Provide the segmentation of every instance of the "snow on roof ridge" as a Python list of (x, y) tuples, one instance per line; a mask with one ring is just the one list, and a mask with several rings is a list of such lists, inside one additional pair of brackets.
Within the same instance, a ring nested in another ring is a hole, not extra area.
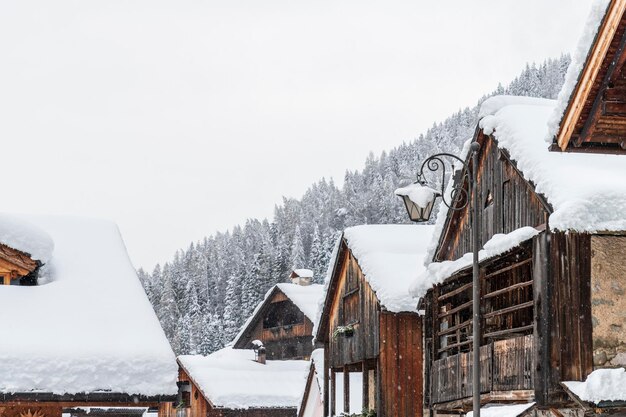
[(227, 347), (205, 356), (199, 355), (183, 355), (178, 357), (178, 361), (207, 399), (214, 405), (221, 408), (239, 409), (258, 408), (295, 408), (299, 406), (302, 398), (310, 365), (310, 361), (300, 360), (268, 360), (263, 364), (254, 361), (254, 351), (247, 349), (234, 349)]
[(578, 44), (566, 73), (563, 86), (557, 98), (557, 102), (554, 110), (548, 121), (548, 128), (545, 141), (551, 144), (555, 136), (557, 135), (566, 109), (578, 83), (583, 69), (588, 57), (591, 52), (596, 36), (610, 4), (610, 0), (595, 0), (591, 6), (589, 15), (578, 42)]
[(481, 104), (478, 117), (480, 120), (484, 117), (496, 114), (498, 111), (507, 106), (514, 105), (523, 105), (546, 106), (554, 106), (554, 100), (542, 98), (525, 96), (503, 95), (497, 95), (488, 98)]
[[(433, 262), (428, 265), (423, 273), (411, 284), (410, 291), (413, 297), (420, 298), (424, 296), (428, 290), (435, 285), (439, 284), (457, 272), (472, 265), (473, 259), (473, 254), (469, 252), (459, 258), (451, 261)], [(537, 235), (541, 232), (532, 227), (523, 227), (506, 234), (496, 234), (489, 240), (485, 244), (479, 252), (479, 261), (483, 261), (505, 253)]]
[(578, 397), (583, 401), (595, 403), (606, 401), (626, 401), (626, 370), (622, 368), (614, 369), (598, 369), (589, 374), (584, 382), (576, 381), (566, 381), (562, 383)]
[(344, 237), (350, 250), (357, 260), (366, 279), (383, 307), (392, 312), (416, 311), (417, 303), (409, 293), (408, 288), (410, 284), (423, 269), (423, 259), (435, 227), (431, 225), (391, 224), (384, 225), (364, 225), (347, 228), (344, 232)]

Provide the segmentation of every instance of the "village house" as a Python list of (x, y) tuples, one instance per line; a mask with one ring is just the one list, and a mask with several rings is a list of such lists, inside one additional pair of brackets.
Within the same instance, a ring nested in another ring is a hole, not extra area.
[(312, 271), (305, 269), (294, 270), (290, 276), (291, 283), (279, 283), (270, 290), (243, 326), (233, 342), (234, 349), (253, 349), (255, 341), (261, 341), (266, 350), (267, 358), (272, 360), (287, 359), (304, 359), (308, 360), (313, 349), (312, 338), (313, 324), (316, 318), (319, 302), (323, 295), (323, 286), (318, 284), (312, 284)]
[(13, 318), (0, 321), (0, 353), (0, 415), (4, 417), (60, 417), (65, 411), (96, 407), (128, 409), (128, 413), (158, 408), (160, 404), (175, 398), (177, 369), (173, 353), (131, 264), (117, 227), (107, 221), (62, 217), (12, 216), (1, 215), (0, 220), (0, 284), (0, 306)]
[(305, 387), (310, 358), (313, 350), (312, 331), (323, 292), (323, 285), (312, 284), (312, 271), (304, 269), (294, 270), (290, 277), (291, 283), (280, 283), (270, 289), (230, 345), (223, 349), (206, 356), (198, 355), (184, 355), (179, 357), (179, 398), (162, 409), (161, 417), (262, 417), (266, 416), (285, 417), (296, 417)]
[[(492, 97), (481, 106), (480, 122), (473, 140), (480, 144), (477, 184), (481, 209), (477, 224), (480, 232), (481, 382), (482, 403), (521, 404), (512, 415), (557, 416), (624, 412), (626, 397), (626, 315), (626, 154), (626, 74), (625, 70), (626, 21), (624, 1), (598, 2), (580, 49), (586, 53), (574, 58), (558, 101), (517, 97)], [(411, 287), (412, 294), (421, 299), (420, 308), (425, 309), (425, 404), (436, 415), (458, 414), (471, 410), (472, 288), (471, 228), (468, 210), (448, 210), (442, 204), (438, 218), (430, 265)], [(458, 187), (468, 178), (460, 172), (455, 176), (453, 185)], [(466, 196), (457, 193), (459, 206)]]
[(343, 412), (382, 416), (422, 416), (422, 386), (423, 382), (422, 351), (422, 322), (413, 299), (408, 292), (409, 285), (423, 268), (423, 258), (433, 230), (433, 226), (397, 225), (366, 225), (348, 228), (344, 231), (332, 260), (326, 296), (319, 326), (316, 332), (316, 340), (324, 345), (324, 416), (339, 415)]

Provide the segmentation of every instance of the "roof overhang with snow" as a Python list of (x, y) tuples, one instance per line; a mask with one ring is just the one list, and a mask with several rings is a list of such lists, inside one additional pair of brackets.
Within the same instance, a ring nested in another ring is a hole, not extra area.
[(596, 0), (594, 4), (577, 49), (565, 78), (565, 82), (553, 115), (551, 119), (549, 141), (554, 141), (553, 150), (613, 153), (626, 153), (626, 140), (621, 130), (626, 122), (626, 83), (624, 82), (626, 57), (626, 0)]
[[(590, 233), (624, 233), (626, 227), (626, 155), (615, 155), (551, 152), (545, 140), (549, 127), (548, 120), (554, 112), (556, 102), (552, 100), (509, 96), (496, 96), (485, 100), (479, 112), (480, 121), (473, 139), (483, 145), (489, 139), (502, 151), (501, 156), (510, 163), (536, 195), (549, 215), (547, 227), (550, 231)], [(444, 205), (440, 205), (433, 237), (427, 258), (431, 262), (440, 260), (437, 255), (450, 228), (450, 219), (459, 213), (448, 210)], [(424, 278), (421, 282), (438, 283), (462, 268), (438, 265), (434, 265), (430, 278)], [(452, 185), (457, 185), (452, 177), (446, 192), (449, 196)], [(412, 293), (419, 297), (423, 288), (416, 289), (414, 284)], [(467, 143), (461, 157), (468, 160)], [(460, 264), (463, 258), (451, 261)], [(445, 273), (441, 273), (445, 268), (450, 269)]]

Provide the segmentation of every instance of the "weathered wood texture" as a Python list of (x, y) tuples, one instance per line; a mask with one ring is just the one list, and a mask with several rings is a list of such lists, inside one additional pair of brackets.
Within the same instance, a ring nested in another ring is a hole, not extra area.
[[(349, 250), (345, 250), (341, 265), (335, 293), (331, 294), (332, 298), (332, 304), (329, 311), (329, 324), (327, 337), (329, 341), (329, 365), (333, 368), (340, 368), (345, 365), (358, 363), (368, 359), (374, 359), (378, 357), (379, 349), (379, 324), (380, 306), (375, 294), (367, 282), (356, 260)], [(353, 335), (349, 337), (344, 335), (333, 336), (337, 326), (353, 325), (354, 331)]]
[[(481, 151), (478, 170), (478, 184), (479, 200), (481, 204), (481, 215), (479, 221), (480, 228), (481, 246), (497, 233), (508, 233), (525, 226), (537, 227), (546, 223), (549, 208), (542, 198), (535, 193), (532, 187), (522, 176), (504, 152), (498, 149), (496, 141), (491, 137), (486, 136), (481, 133), (477, 138), (481, 144)], [(456, 211), (451, 210), (439, 242), (434, 261), (452, 260), (457, 259), (467, 253), (472, 251), (471, 231), (469, 221), (469, 206), (462, 210)]]
[(380, 377), (381, 403), (378, 408), (377, 415), (390, 417), (392, 416), (421, 417), (423, 413), (423, 371), (422, 332), (421, 319), (415, 314), (394, 314), (385, 312), (380, 315)]
[[(486, 393), (494, 391), (512, 391), (533, 389), (533, 359), (534, 339), (532, 335), (528, 335), (494, 342), (480, 347), (481, 365), (481, 393)], [(432, 366), (432, 383), (434, 388), (431, 392), (433, 404), (452, 401), (472, 396), (472, 364), (471, 351), (451, 356), (435, 361)]]
[(624, 13), (626, 0), (613, 0), (593, 45), (563, 118), (556, 140), (561, 150), (621, 153), (626, 153), (626, 143), (624, 132), (626, 125), (626, 77), (624, 71), (624, 64), (626, 60), (626, 17)]
[(313, 324), (283, 292), (276, 288), (244, 331), (242, 337), (238, 339), (234, 347), (240, 349), (251, 349), (253, 340), (261, 340), (265, 346), (268, 360), (298, 359), (309, 358), (313, 350), (312, 339)]
[(590, 260), (591, 238), (589, 234), (555, 233), (551, 235), (550, 248), (550, 300), (547, 311), (550, 331), (550, 366), (544, 370), (547, 383), (547, 402), (556, 403), (564, 396), (559, 381), (584, 380), (593, 369), (591, 306), (591, 264)]

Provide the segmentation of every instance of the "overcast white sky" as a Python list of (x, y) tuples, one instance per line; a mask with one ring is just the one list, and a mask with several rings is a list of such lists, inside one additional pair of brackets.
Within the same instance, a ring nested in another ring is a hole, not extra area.
[(0, 1), (0, 164), (3, 174), (2, 211), (83, 215), (113, 219), (119, 224), (134, 265), (148, 267), (169, 259), (176, 249), (251, 217), (270, 217), (282, 195), (299, 197), (312, 182), (324, 176), (341, 180), (346, 169), (360, 169), (369, 151), (379, 152), (409, 140), (459, 108), (474, 104), (481, 95), (512, 79), (528, 61), (539, 61), (574, 49), (591, 0), (456, 0), (438, 1), (244, 0), (204, 1), (194, 0)]

